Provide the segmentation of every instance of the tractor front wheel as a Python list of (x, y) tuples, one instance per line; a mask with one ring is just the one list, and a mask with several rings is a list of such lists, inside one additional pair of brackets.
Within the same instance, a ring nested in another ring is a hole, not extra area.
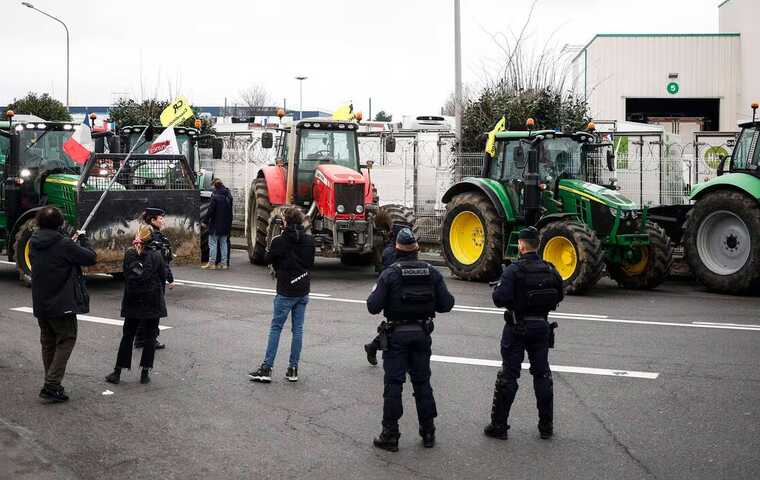
[(503, 221), (492, 202), (483, 194), (475, 192), (466, 192), (456, 195), (447, 205), (443, 222), (441, 240), (445, 259), (453, 274), (462, 279), (476, 281), (492, 281), (500, 275), (504, 248)]
[(750, 293), (754, 289), (755, 294), (760, 288), (760, 206), (755, 199), (736, 191), (717, 191), (700, 199), (689, 214), (684, 238), (685, 254), (691, 270), (699, 281), (711, 290), (734, 293)]
[(250, 263), (260, 265), (264, 265), (266, 256), (267, 240), (270, 218), (272, 211), (272, 207), (269, 197), (265, 178), (258, 178), (254, 181), (249, 200), (249, 205), (246, 237), (248, 254)]
[(31, 272), (32, 270), (30, 256), (30, 241), (33, 233), (39, 229), (35, 219), (29, 219), (18, 230), (15, 237), (15, 259), (20, 281), (26, 286), (31, 286), (32, 278)]
[(640, 248), (634, 261), (620, 264), (607, 262), (607, 269), (611, 278), (617, 282), (620, 287), (631, 289), (653, 289), (660, 285), (668, 275), (673, 261), (673, 250), (670, 239), (662, 228), (654, 223), (649, 223), (647, 228), (649, 245)]
[(571, 294), (581, 294), (592, 288), (601, 277), (603, 269), (603, 253), (601, 243), (593, 230), (583, 224), (570, 221), (561, 221), (548, 224), (540, 232), (540, 239), (539, 256), (548, 262), (553, 264), (563, 279), (566, 293)]

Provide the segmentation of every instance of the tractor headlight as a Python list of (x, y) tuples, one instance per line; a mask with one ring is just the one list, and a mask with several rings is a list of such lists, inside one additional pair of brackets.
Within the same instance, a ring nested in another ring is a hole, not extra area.
[(157, 186), (162, 187), (166, 186), (167, 180), (166, 182), (166, 178), (155, 178), (157, 179), (153, 179), (153, 185)]
[(20, 171), (20, 176), (23, 178), (28, 178), (31, 176), (31, 172), (30, 170), (25, 168)]
[(362, 205), (357, 205), (356, 208), (356, 213), (360, 213), (359, 214), (363, 213), (364, 209), (364, 206)]
[(141, 177), (134, 177), (133, 180), (134, 185), (145, 185), (146, 181), (145, 178)]
[[(609, 209), (612, 216), (616, 218), (618, 215), (618, 209), (614, 207), (610, 207)], [(620, 216), (624, 216), (624, 213), (623, 215)]]
[(341, 214), (345, 212), (345, 208), (344, 205), (340, 204), (338, 204), (336, 209), (338, 213), (342, 213)]

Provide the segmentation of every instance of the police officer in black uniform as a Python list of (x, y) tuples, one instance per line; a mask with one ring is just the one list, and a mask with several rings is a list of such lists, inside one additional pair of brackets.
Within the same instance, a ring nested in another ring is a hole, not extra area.
[[(382, 252), (382, 268), (381, 272), (390, 267), (396, 260), (396, 239), (399, 232), (404, 228), (412, 229), (410, 225), (401, 223), (392, 224), (389, 240)], [(364, 349), (366, 353), (368, 362), (373, 366), (377, 365), (377, 351), (382, 349), (382, 330), (385, 326), (383, 321), (378, 327), (378, 335), (374, 337), (370, 343), (364, 345)]]
[(548, 323), (548, 312), (556, 309), (564, 296), (562, 279), (554, 267), (540, 258), (536, 253), (539, 243), (538, 231), (530, 227), (520, 231), (518, 236), (519, 260), (505, 269), (492, 295), (495, 306), (506, 308), (505, 317), (506, 324), (503, 330), (501, 342), (502, 368), (497, 374), (490, 423), (483, 432), (488, 436), (504, 440), (508, 439), (508, 419), (510, 408), (516, 395), (524, 352), (528, 352), (539, 416), (538, 428), (541, 439), (549, 439), (553, 433), (553, 384), (548, 358), (548, 349), (554, 346), (554, 330), (556, 323)]
[[(173, 258), (173, 254), (170, 241), (161, 231), (164, 226), (164, 219), (166, 212), (159, 208), (149, 207), (144, 210), (142, 218), (147, 225), (151, 226), (153, 231), (150, 242), (144, 247), (147, 249), (157, 250), (164, 259), (166, 284), (168, 284), (171, 290), (174, 286), (174, 280), (170, 265)], [(142, 348), (147, 338), (141, 323), (136, 332), (134, 343), (134, 348)], [(161, 349), (165, 348), (165, 344), (160, 343), (157, 338), (161, 331), (155, 331), (155, 349)], [(165, 290), (165, 285), (160, 286)]]
[(402, 389), (408, 372), (412, 383), (421, 435), (425, 448), (434, 447), (435, 433), (434, 419), (437, 415), (436, 407), (430, 382), (431, 336), (435, 313), (449, 312), (454, 306), (454, 298), (447, 289), (442, 276), (433, 266), (417, 259), (418, 244), (411, 230), (406, 228), (400, 231), (396, 240), (396, 261), (381, 274), (367, 301), (368, 311), (372, 314), (384, 313), (388, 326), (384, 332), (387, 337), (388, 348), (383, 353), (384, 381), (384, 400), (382, 432), (373, 442), (376, 447), (390, 451), (398, 451), (399, 430), (398, 421), (402, 415)]

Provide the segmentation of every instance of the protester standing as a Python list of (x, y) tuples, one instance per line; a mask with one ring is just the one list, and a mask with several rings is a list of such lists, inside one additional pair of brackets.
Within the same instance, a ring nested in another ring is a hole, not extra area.
[(306, 306), (309, 300), (310, 284), (310, 269), (314, 266), (315, 244), (311, 235), (306, 234), (303, 225), (304, 216), (299, 209), (292, 207), (283, 211), (284, 233), (273, 239), (266, 257), (266, 263), (273, 265), (277, 280), (277, 293), (274, 299), (273, 315), (264, 362), (258, 369), (248, 374), (252, 381), (267, 383), (271, 382), (272, 371), (278, 347), (280, 335), (285, 322), (290, 314), (292, 323), (292, 337), (289, 364), (286, 374), (287, 380), (293, 382), (298, 381), (298, 367), (302, 345), (302, 340)]
[(89, 299), (83, 279), (81, 267), (94, 265), (96, 261), (96, 253), (90, 248), (85, 235), (76, 235), (72, 238), (65, 236), (60, 230), (64, 222), (63, 214), (56, 207), (48, 206), (41, 209), (36, 216), (36, 221), (39, 228), (32, 236), (30, 242), (30, 259), (32, 270), (33, 312), (39, 323), (42, 357), (45, 373), (45, 383), (38, 396), (51, 402), (63, 402), (69, 400), (61, 383), (64, 376), (68, 360), (76, 343), (77, 333), (77, 314), (89, 313)]
[[(159, 252), (163, 258), (164, 262), (165, 276), (165, 282), (161, 284), (161, 289), (165, 292), (166, 284), (170, 289), (174, 289), (174, 278), (170, 266), (173, 256), (170, 240), (161, 232), (165, 225), (165, 211), (159, 208), (149, 208), (144, 209), (143, 217), (143, 221), (151, 227), (152, 233), (150, 241), (151, 248)], [(136, 331), (134, 348), (142, 348), (145, 343), (145, 337), (151, 334), (146, 334), (141, 324)], [(155, 349), (161, 349), (165, 348), (165, 344), (160, 343), (157, 338), (160, 333), (156, 325), (154, 340)]]
[(106, 377), (106, 381), (116, 384), (120, 383), (121, 369), (131, 369), (132, 345), (138, 326), (142, 326), (148, 336), (143, 349), (140, 362), (141, 374), (140, 382), (145, 384), (150, 382), (149, 371), (153, 368), (155, 352), (155, 334), (158, 330), (159, 319), (167, 315), (163, 288), (166, 272), (163, 257), (151, 240), (153, 232), (150, 226), (140, 224), (132, 247), (126, 251), (123, 266), (125, 280), (121, 311), (121, 315), (124, 319), (123, 333), (119, 347), (114, 371)]
[(215, 179), (213, 183), (214, 187), (205, 221), (208, 229), (209, 255), (209, 260), (207, 264), (201, 266), (201, 268), (210, 270), (219, 269), (224, 270), (228, 268), (229, 262), (229, 255), (228, 242), (232, 224), (233, 214), (233, 198), (231, 192), (224, 185), (220, 179)]

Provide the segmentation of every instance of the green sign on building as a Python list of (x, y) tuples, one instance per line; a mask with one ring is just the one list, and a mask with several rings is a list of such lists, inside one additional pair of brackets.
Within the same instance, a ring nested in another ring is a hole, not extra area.
[(674, 82), (669, 82), (671, 83), (668, 83), (666, 88), (668, 93), (671, 94), (676, 94), (678, 93), (680, 88), (678, 83)]

